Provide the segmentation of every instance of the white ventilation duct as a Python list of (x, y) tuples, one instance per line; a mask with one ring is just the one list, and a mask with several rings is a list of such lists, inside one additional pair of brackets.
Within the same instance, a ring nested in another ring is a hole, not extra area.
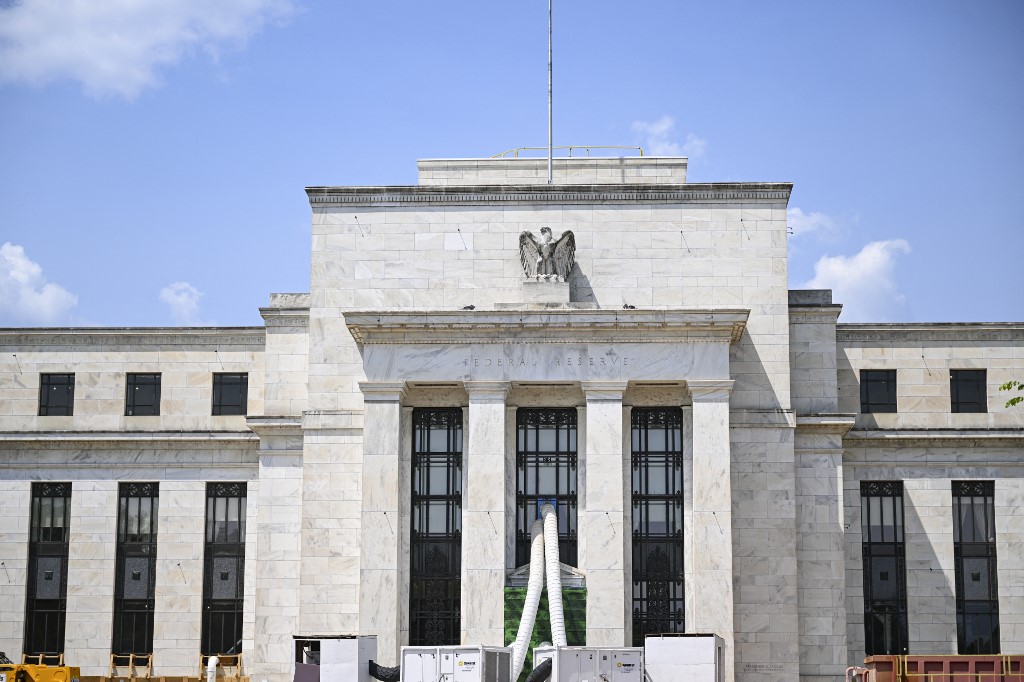
[(522, 615), (516, 639), (512, 646), (512, 679), (517, 680), (522, 671), (533, 630), (544, 584), (544, 574), (543, 567), (545, 556), (545, 546), (542, 520), (536, 519), (531, 528), (531, 547), (529, 581)]

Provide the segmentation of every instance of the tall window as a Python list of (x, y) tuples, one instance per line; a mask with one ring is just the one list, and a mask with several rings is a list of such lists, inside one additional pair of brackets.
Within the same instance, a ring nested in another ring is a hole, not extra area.
[(155, 566), (157, 545), (158, 483), (120, 483), (119, 498), (112, 653), (120, 655), (153, 653)]
[(213, 380), (212, 415), (247, 415), (247, 397), (248, 375), (244, 373), (215, 373)]
[(682, 412), (680, 408), (633, 408), (632, 413), (632, 534), (633, 594), (633, 646), (643, 646), (645, 634), (684, 632), (683, 554), (683, 495)]
[(410, 563), (410, 645), (447, 645), (460, 643), (462, 439), (463, 435), (461, 407), (437, 409), (414, 409), (413, 417), (412, 485)]
[(69, 416), (73, 414), (74, 392), (75, 374), (40, 374), (39, 416)]
[(897, 413), (897, 406), (896, 383), (897, 379), (896, 370), (861, 370), (860, 374), (861, 380), (861, 413)]
[(908, 641), (902, 482), (863, 481), (861, 485), (862, 547), (865, 632), (866, 655), (891, 655), (906, 654)]
[(244, 584), (246, 514), (246, 483), (208, 483), (207, 494), (201, 654), (241, 654)]
[(952, 489), (958, 654), (987, 655), (1000, 653), (996, 546), (994, 508), (994, 481), (953, 481)]
[(126, 382), (126, 416), (154, 416), (160, 414), (161, 375), (157, 374), (128, 374)]
[(950, 370), (951, 413), (987, 413), (986, 369), (973, 369), (971, 370)]
[(555, 505), (558, 517), (560, 562), (573, 566), (577, 565), (577, 412), (575, 408), (522, 408), (517, 410), (517, 481), (516, 566), (529, 563), (532, 522), (538, 517), (538, 507), (549, 501)]
[(32, 483), (28, 579), (24, 648), (26, 654), (60, 653), (64, 651), (71, 488), (71, 483)]

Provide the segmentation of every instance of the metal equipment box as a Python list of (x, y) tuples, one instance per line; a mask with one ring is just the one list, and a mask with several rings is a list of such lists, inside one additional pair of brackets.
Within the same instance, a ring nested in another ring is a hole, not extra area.
[(641, 647), (595, 647), (577, 646), (563, 647), (545, 646), (534, 649), (534, 667), (548, 659), (552, 659), (552, 670), (550, 682), (644, 682), (644, 653)]
[(645, 641), (645, 666), (648, 682), (676, 682), (680, 680), (691, 682), (722, 682), (724, 678), (724, 641), (714, 634), (699, 634), (683, 633), (674, 635), (646, 636)]

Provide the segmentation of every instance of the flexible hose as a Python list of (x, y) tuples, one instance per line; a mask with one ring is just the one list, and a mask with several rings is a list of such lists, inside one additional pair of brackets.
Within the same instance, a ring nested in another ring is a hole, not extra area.
[(512, 679), (516, 681), (522, 671), (526, 655), (532, 636), (544, 584), (544, 572), (545, 546), (542, 520), (536, 519), (531, 528), (531, 548), (529, 578), (527, 592), (517, 635), (512, 647), (513, 672)]
[(560, 576), (559, 543), (557, 523), (558, 519), (554, 507), (546, 503), (542, 508), (542, 514), (544, 522), (544, 544), (548, 595), (552, 642), (556, 647), (567, 647), (562, 600)]
[(526, 679), (526, 682), (544, 682), (550, 678), (552, 670), (553, 660), (552, 658), (547, 659), (534, 669)]
[(368, 663), (368, 671), (370, 676), (383, 682), (400, 682), (400, 666), (390, 667), (381, 666), (371, 659)]

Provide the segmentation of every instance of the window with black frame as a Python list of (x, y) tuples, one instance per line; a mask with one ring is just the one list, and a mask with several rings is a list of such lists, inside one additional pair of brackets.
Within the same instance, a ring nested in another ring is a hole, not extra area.
[(247, 415), (247, 399), (248, 377), (247, 373), (214, 373), (213, 378), (212, 405), (212, 415)]
[(245, 483), (208, 483), (204, 561), (203, 612), (201, 642), (201, 653), (208, 655), (241, 653), (244, 585), (246, 516), (247, 487)]
[(903, 484), (899, 481), (861, 481), (862, 561), (863, 575), (865, 644), (866, 655), (894, 655), (907, 654), (908, 639), (903, 510)]
[(577, 408), (519, 408), (517, 412), (517, 463), (516, 566), (529, 563), (530, 553), (531, 527), (538, 514), (539, 505), (549, 502), (555, 505), (558, 517), (560, 562), (573, 566), (577, 565)]
[(952, 498), (958, 653), (964, 655), (992, 655), (1000, 653), (999, 612), (994, 501), (994, 481), (952, 481)]
[(682, 410), (678, 408), (632, 408), (631, 415), (633, 615), (633, 646), (643, 646), (645, 635), (684, 632), (683, 494)]
[(75, 373), (45, 373), (40, 375), (40, 387), (38, 411), (39, 416), (73, 416)]
[(410, 572), (410, 646), (452, 645), (460, 643), (461, 577), (461, 513), (463, 420), (461, 408), (413, 409), (413, 445), (412, 454)]
[(953, 369), (950, 374), (951, 413), (987, 413), (987, 371), (983, 369), (965, 369), (957, 370)]
[(24, 654), (62, 653), (64, 649), (65, 632), (70, 521), (71, 483), (45, 483), (32, 483), (27, 599), (24, 642)]
[(897, 370), (864, 370), (860, 371), (861, 407), (861, 412), (865, 414), (878, 413), (897, 413)]
[(156, 416), (160, 414), (161, 377), (159, 373), (151, 374), (129, 373), (126, 378), (126, 393), (125, 416)]
[(155, 594), (155, 567), (157, 548), (157, 524), (159, 493), (158, 483), (120, 483), (119, 496), (112, 653), (117, 656), (153, 653), (153, 637)]

